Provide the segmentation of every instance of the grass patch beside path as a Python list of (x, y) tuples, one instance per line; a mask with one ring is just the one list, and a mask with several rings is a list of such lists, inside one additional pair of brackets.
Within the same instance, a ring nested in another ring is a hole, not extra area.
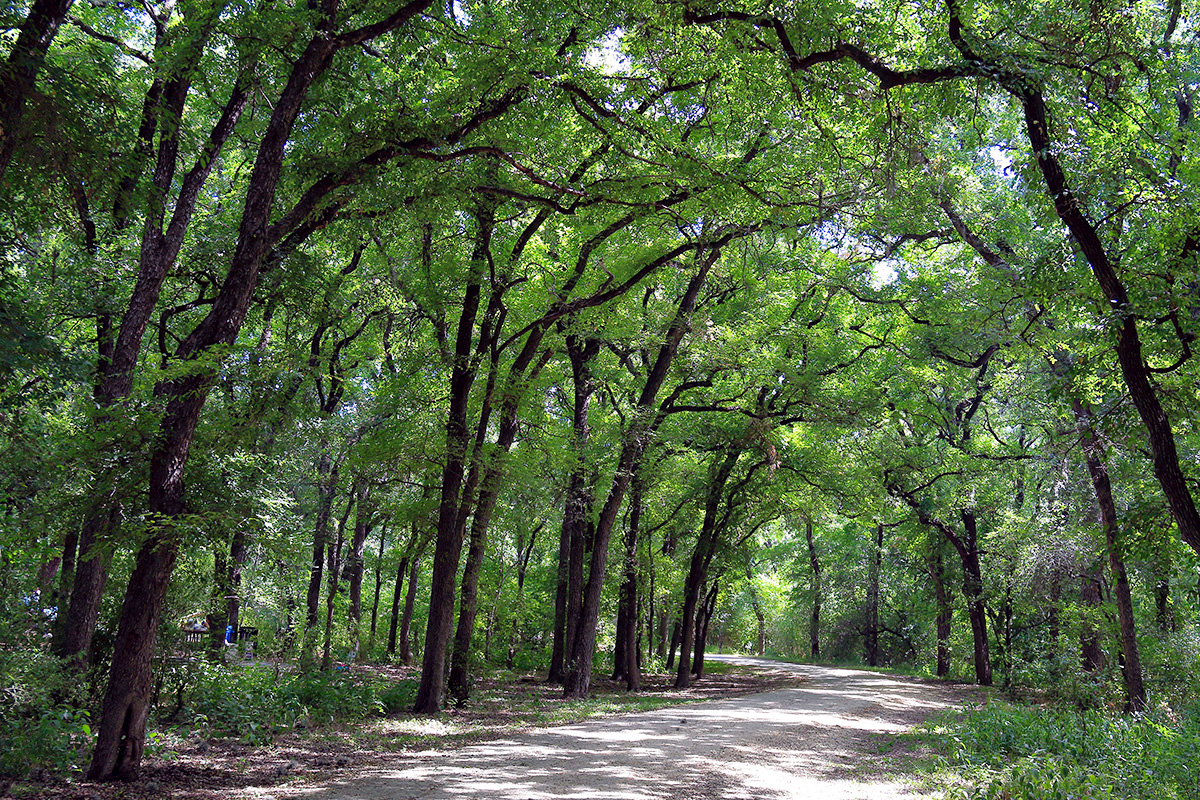
[(1013, 703), (995, 698), (988, 704), (938, 716), (907, 736), (929, 754), (919, 761), (930, 783), (944, 789), (947, 800), (1037, 800), (1091, 798), (1110, 800), (1200, 800), (1200, 780), (1196, 779), (1200, 757), (1200, 706), (1177, 712), (1163, 706), (1139, 715), (1129, 715), (1105, 708), (1083, 710)]
[[(207, 738), (179, 728), (151, 732), (141, 781), (132, 785), (60, 781), (48, 775), (14, 783), (8, 790), (11, 797), (44, 800), (221, 800), (242, 796), (245, 789), (316, 784), (353, 770), (393, 765), (408, 752), (451, 747), (503, 737), (525, 729), (570, 724), (597, 717), (646, 711), (687, 703), (734, 697), (799, 685), (802, 679), (793, 672), (768, 667), (707, 662), (705, 677), (686, 691), (672, 691), (673, 675), (655, 672), (643, 676), (643, 691), (632, 695), (620, 684), (603, 677), (593, 679), (591, 698), (563, 701), (560, 686), (546, 684), (535, 676), (496, 671), (478, 680), (467, 705), (449, 708), (435, 717), (401, 711), (351, 722), (293, 728), (254, 745), (235, 738)], [(397, 708), (407, 708), (405, 687), (414, 686), (419, 670), (407, 667), (360, 665), (353, 668), (354, 676), (368, 683), (398, 687), (391, 700)]]

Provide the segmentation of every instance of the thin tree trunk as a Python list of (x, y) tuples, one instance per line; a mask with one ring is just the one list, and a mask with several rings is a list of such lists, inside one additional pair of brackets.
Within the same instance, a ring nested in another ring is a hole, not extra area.
[(482, 202), (475, 212), (477, 230), (455, 339), (446, 430), (445, 460), (443, 469), (431, 582), (429, 613), (426, 627), (421, 679), (414, 707), (416, 713), (436, 713), (442, 708), (445, 680), (446, 650), (450, 640), (453, 620), (455, 585), (465, 532), (465, 521), (458, 518), (470, 437), (467, 414), (475, 372), (471, 357), (475, 323), (479, 308), (483, 281), (487, 271), (491, 238), (495, 225), (495, 202)]
[(1101, 640), (1100, 630), (1092, 615), (1098, 615), (1103, 604), (1102, 595), (1102, 568), (1098, 562), (1083, 574), (1081, 581), (1080, 600), (1086, 611), (1080, 630), (1080, 641), (1082, 668), (1089, 673), (1094, 673), (1104, 668), (1106, 662)]
[(707, 638), (715, 611), (719, 588), (719, 580), (714, 580), (707, 594), (706, 599), (701, 609), (702, 615), (698, 620), (696, 641), (692, 667), (693, 678), (697, 680), (703, 677), (704, 662), (707, 645)]
[(1139, 655), (1130, 586), (1124, 562), (1118, 515), (1104, 458), (1104, 447), (1095, 433), (1090, 410), (1077, 398), (1073, 400), (1073, 408), (1081, 435), (1081, 439), (1098, 504), (1100, 519), (1105, 535), (1106, 548), (1113, 578), (1113, 592), (1116, 602), (1120, 627), (1123, 660), (1122, 669), (1127, 698), (1127, 711), (1140, 712), (1146, 709), (1146, 695)]
[(695, 624), (701, 604), (701, 590), (706, 581), (708, 567), (715, 552), (720, 532), (719, 512), (726, 485), (733, 470), (742, 453), (741, 447), (732, 446), (722, 455), (711, 470), (708, 480), (702, 525), (690, 563), (684, 586), (684, 600), (681, 615), (680, 655), (674, 685), (677, 690), (689, 687), (691, 672), (691, 652), (695, 644), (697, 632)]
[(942, 551), (945, 541), (939, 536), (934, 543), (929, 572), (934, 586), (936, 609), (936, 636), (937, 640), (936, 673), (939, 677), (947, 677), (950, 673), (950, 638), (953, 608), (951, 592), (946, 580), (945, 567)]
[(591, 361), (599, 351), (600, 341), (569, 334), (565, 338), (565, 346), (571, 363), (573, 390), (571, 451), (574, 459), (565, 496), (563, 522), (560, 535), (551, 662), (547, 682), (562, 683), (568, 643), (574, 643), (575, 627), (582, 602), (584, 545), (587, 522), (594, 504), (595, 480), (589, 478), (594, 469), (583, 460), (590, 435), (589, 413), (591, 400), (596, 390), (591, 371)]
[(569, 657), (564, 682), (564, 696), (577, 698), (586, 697), (590, 688), (592, 664), (610, 537), (626, 492), (647, 444), (650, 412), (660, 389), (668, 374), (671, 363), (685, 334), (700, 291), (720, 254), (719, 245), (715, 245), (707, 254), (697, 253), (700, 267), (688, 286), (662, 345), (647, 376), (632, 423), (625, 434), (612, 485), (597, 523), (588, 576), (574, 646), (568, 648)]
[(384, 522), (380, 524), (380, 532), (374, 577), (374, 593), (371, 614), (368, 653), (374, 653), (377, 629), (379, 607), (381, 598), (382, 578), (382, 569), (387, 529), (388, 525)]
[(872, 540), (872, 547), (868, 570), (867, 603), (867, 617), (865, 635), (866, 662), (868, 666), (875, 667), (880, 665), (879, 643), (880, 621), (879, 599), (884, 527), (882, 523), (877, 523)]
[(811, 569), (813, 598), (809, 631), (810, 639), (810, 657), (817, 660), (820, 656), (820, 619), (823, 590), (820, 565), (814, 539), (812, 521), (806, 518), (805, 523), (806, 538)]
[(638, 617), (638, 576), (637, 551), (643, 507), (643, 488), (641, 480), (635, 476), (632, 482), (630, 494), (630, 506), (625, 541), (624, 580), (621, 590), (620, 601), (625, 613), (624, 628), (618, 627), (618, 638), (623, 644), (617, 662), (621, 675), (625, 679), (627, 691), (640, 691), (639, 649), (637, 644), (640, 625)]
[(370, 505), (368, 485), (364, 484), (360, 487), (357, 503), (357, 511), (353, 536), (347, 553), (346, 566), (349, 588), (348, 620), (350, 631), (351, 647), (349, 660), (358, 660), (361, 649), (362, 586), (365, 564), (364, 554), (366, 540), (370, 533), (373, 523), (373, 510)]
[(327, 575), (327, 590), (321, 665), (322, 671), (329, 671), (333, 668), (332, 645), (332, 633), (335, 603), (343, 573), (343, 547), (345, 543), (345, 527), (357, 501), (358, 494), (357, 488), (348, 496), (346, 508), (339, 521), (335, 541), (331, 543), (327, 549), (326, 571)]

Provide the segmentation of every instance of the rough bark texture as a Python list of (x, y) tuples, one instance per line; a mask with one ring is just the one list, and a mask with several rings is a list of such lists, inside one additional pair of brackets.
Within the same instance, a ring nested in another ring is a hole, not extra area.
[(823, 588), (822, 586), (821, 569), (814, 539), (812, 522), (806, 518), (805, 523), (806, 538), (812, 576), (812, 587), (813, 597), (809, 630), (810, 640), (810, 654), (813, 659), (820, 658), (820, 618)]
[(50, 45), (73, 3), (73, 0), (35, 0), (20, 28), (16, 41), (0, 74), (0, 180), (3, 179), (16, 147), (27, 98), (32, 92)]
[(414, 708), (417, 713), (437, 713), (442, 707), (445, 679), (446, 652), (450, 639), (454, 607), (454, 588), (465, 532), (465, 520), (459, 520), (460, 491), (463, 486), (470, 435), (467, 419), (468, 405), (475, 372), (471, 362), (472, 344), (495, 218), (495, 204), (483, 203), (476, 211), (476, 236), (455, 339), (446, 432), (445, 462), (443, 467), (431, 582), (430, 604), (421, 677)]
[(681, 615), (680, 655), (674, 685), (676, 689), (686, 688), (690, 685), (692, 652), (697, 632), (695, 623), (701, 608), (701, 590), (706, 581), (708, 568), (715, 553), (720, 532), (720, 510), (725, 488), (742, 451), (740, 447), (733, 447), (720, 456), (708, 479), (704, 513), (701, 530), (689, 564), (689, 569), (684, 586), (684, 599)]
[(1127, 697), (1127, 710), (1138, 712), (1145, 710), (1147, 701), (1137, 642), (1133, 607), (1129, 582), (1124, 562), (1118, 515), (1104, 458), (1104, 447), (1094, 432), (1090, 410), (1075, 398), (1073, 407), (1080, 432), (1089, 472), (1097, 499), (1100, 521), (1104, 531), (1106, 548), (1113, 579), (1112, 593), (1117, 606), (1123, 658), (1122, 671)]
[[(151, 458), (147, 507), (156, 529), (139, 550), (122, 607), (112, 665), (98, 728), (97, 741), (88, 774), (91, 779), (135, 778), (140, 768), (151, 689), (150, 665), (159, 619), (179, 543), (171, 522), (185, 513), (183, 476), (195, 429), (213, 380), (215, 367), (211, 366), (158, 383), (154, 397), (165, 406)], [(296, 62), (266, 125), (247, 184), (237, 242), (219, 292), (208, 314), (179, 345), (174, 357), (180, 362), (192, 361), (218, 345), (233, 345), (240, 330), (272, 239), (268, 227), (285, 156), (285, 147), (309, 90), (328, 67), (337, 48), (354, 45), (406, 22), (430, 4), (417, 0), (375, 24), (333, 37), (337, 5), (327, 7), (318, 29)], [(211, 151), (183, 182), (184, 189), (175, 207), (171, 231), (182, 212), (200, 189), (192, 180), (198, 169), (206, 176), (214, 159)], [(227, 105), (221, 120), (229, 119), (231, 106), (245, 107), (245, 91), (239, 102)]]
[(569, 660), (565, 667), (564, 686), (565, 697), (586, 698), (590, 687), (593, 653), (610, 538), (633, 473), (646, 447), (646, 437), (655, 400), (668, 374), (670, 365), (686, 332), (700, 291), (720, 254), (719, 246), (714, 245), (711, 250), (697, 254), (699, 269), (689, 283), (663, 343), (646, 378), (631, 425), (625, 432), (613, 482), (597, 523), (579, 623), (574, 638), (574, 646), (568, 648)]
[(936, 658), (936, 674), (940, 677), (947, 677), (950, 672), (950, 638), (953, 606), (951, 593), (946, 580), (944, 560), (942, 554), (942, 543), (940, 539), (934, 546), (933, 556), (930, 561), (930, 574), (934, 587), (937, 612), (936, 621), (937, 653)]
[(868, 571), (866, 622), (864, 640), (867, 666), (880, 666), (879, 638), (880, 628), (880, 611), (879, 607), (880, 589), (880, 576), (882, 561), (882, 550), (884, 527), (880, 522), (873, 533), (871, 554)]
[(583, 455), (590, 437), (589, 413), (591, 400), (596, 390), (590, 367), (591, 361), (599, 351), (599, 340), (582, 340), (573, 334), (565, 337), (566, 349), (571, 363), (574, 394), (572, 408), (572, 451), (576, 457), (569, 476), (560, 535), (553, 640), (548, 682), (561, 683), (568, 645), (573, 643), (582, 600), (584, 548), (587, 537), (587, 522), (594, 504), (595, 481), (591, 479), (592, 467), (585, 463)]
[[(1082, 667), (1086, 672), (1093, 673), (1103, 669), (1106, 663), (1104, 652), (1102, 648), (1100, 629), (1090, 616), (1086, 616), (1080, 628), (1080, 643)], [(1102, 593), (1102, 574), (1101, 565), (1097, 563), (1087, 570), (1081, 577), (1080, 600), (1089, 615), (1098, 614), (1103, 604)]]

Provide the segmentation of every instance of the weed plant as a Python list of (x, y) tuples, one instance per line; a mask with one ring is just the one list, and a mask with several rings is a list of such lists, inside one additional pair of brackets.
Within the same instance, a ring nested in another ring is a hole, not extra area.
[(951, 767), (964, 781), (947, 793), (947, 800), (1075, 800), (1079, 798), (1121, 798), (1131, 800), (1200, 800), (1200, 704), (1177, 714), (1164, 705), (1140, 715), (1125, 715), (1106, 708), (1050, 708), (996, 701), (970, 709), (962, 717), (944, 716), (924, 727)]

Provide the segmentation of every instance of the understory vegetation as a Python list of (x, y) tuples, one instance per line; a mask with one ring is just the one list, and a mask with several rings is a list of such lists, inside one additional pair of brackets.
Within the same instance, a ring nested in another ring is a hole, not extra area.
[(704, 653), (722, 650), (895, 669), (987, 686), (1036, 706), (990, 706), (968, 716), (949, 755), (987, 795), (1182, 792), (1200, 685), (1200, 308), (1200, 7), (1181, 0), (746, 2), (739, 0), (287, 2), (264, 0), (23, 0), (0, 9), (0, 775), (136, 782), (172, 736), (265, 745), (286, 732), (405, 714), (471, 713), (493, 681), (554, 687), (566, 709), (616, 685), (636, 698), (665, 681), (681, 697), (712, 680)]

